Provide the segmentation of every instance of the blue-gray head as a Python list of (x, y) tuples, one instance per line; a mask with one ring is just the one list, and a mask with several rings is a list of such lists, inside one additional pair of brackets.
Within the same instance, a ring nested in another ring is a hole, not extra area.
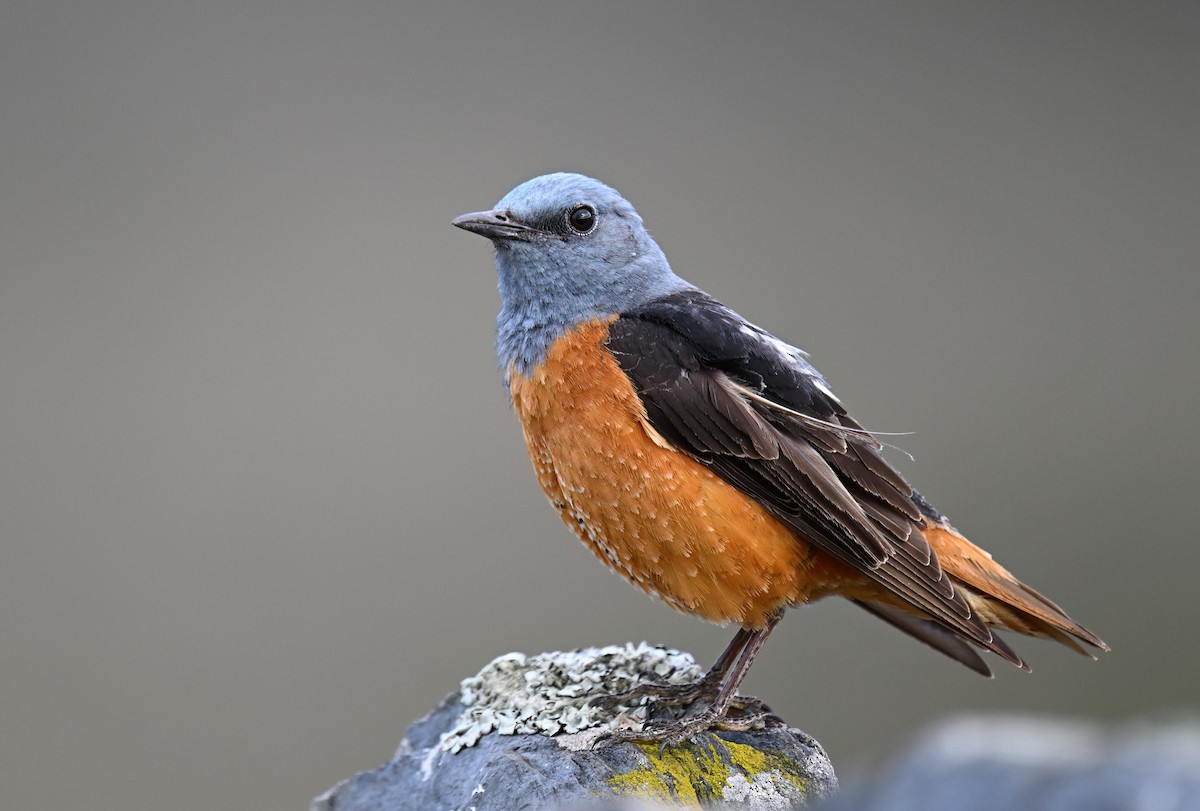
[(552, 342), (577, 324), (621, 312), (658, 297), (690, 286), (672, 272), (664, 255), (645, 229), (639, 214), (618, 192), (594, 179), (577, 174), (557, 173), (535, 178), (519, 185), (502, 198), (493, 210), (461, 215), (452, 224), (491, 239), (495, 248), (502, 305), (498, 320), (497, 347), (502, 366), (525, 372), (539, 363)]

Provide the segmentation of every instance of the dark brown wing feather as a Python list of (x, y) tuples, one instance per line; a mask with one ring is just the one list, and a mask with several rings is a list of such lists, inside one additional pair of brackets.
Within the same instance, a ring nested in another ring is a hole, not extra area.
[(858, 605), (872, 614), (980, 674), (990, 678), (993, 674), (988, 666), (975, 650), (961, 638), (945, 628), (930, 620), (924, 620), (891, 607), (875, 602), (853, 601)]

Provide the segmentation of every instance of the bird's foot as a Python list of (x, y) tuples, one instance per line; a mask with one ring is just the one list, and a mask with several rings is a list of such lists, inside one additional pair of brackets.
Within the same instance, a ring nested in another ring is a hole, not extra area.
[(644, 680), (624, 693), (596, 697), (590, 700), (588, 705), (611, 709), (623, 704), (636, 704), (643, 698), (653, 698), (649, 715), (653, 715), (655, 710), (670, 707), (686, 707), (701, 699), (710, 703), (715, 699), (720, 687), (720, 679), (710, 674), (696, 682), (687, 684), (674, 684), (666, 682), (658, 674), (644, 673), (640, 677)]
[(755, 698), (734, 696), (722, 712), (711, 705), (698, 713), (677, 719), (669, 718), (655, 718), (646, 722), (640, 729), (619, 729), (603, 735), (597, 739), (596, 744), (608, 744), (626, 742), (656, 742), (660, 744), (660, 751), (686, 742), (707, 731), (719, 731), (742, 732), (783, 727), (786, 723), (771, 711), (766, 704)]

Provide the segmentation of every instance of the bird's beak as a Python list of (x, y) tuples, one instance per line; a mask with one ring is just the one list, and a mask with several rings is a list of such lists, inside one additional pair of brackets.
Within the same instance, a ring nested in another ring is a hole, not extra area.
[(454, 226), (486, 237), (493, 240), (516, 240), (529, 241), (536, 230), (515, 220), (509, 212), (501, 210), (492, 210), (463, 214), (451, 221)]

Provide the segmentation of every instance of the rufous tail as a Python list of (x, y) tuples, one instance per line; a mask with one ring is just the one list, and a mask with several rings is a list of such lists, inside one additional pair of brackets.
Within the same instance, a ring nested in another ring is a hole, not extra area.
[[(1054, 640), (1079, 653), (1094, 659), (1095, 655), (1083, 643), (1096, 650), (1107, 651), (1109, 646), (1095, 634), (1072, 619), (1056, 604), (1020, 581), (991, 558), (990, 554), (976, 546), (946, 523), (927, 519), (922, 531), (956, 589), (961, 591), (972, 611), (989, 626)], [(960, 637), (930, 619), (922, 618), (885, 603), (858, 601), (859, 605), (884, 620), (979, 673), (991, 676), (990, 669), (973, 647)], [(1022, 659), (1017, 658), (1014, 663), (1028, 671)]]
[(1108, 645), (1095, 634), (1072, 619), (1056, 604), (1020, 581), (982, 550), (946, 524), (928, 523), (922, 531), (940, 560), (945, 572), (966, 590), (968, 604), (988, 625), (1013, 630), (1023, 634), (1051, 638), (1084, 655), (1095, 658), (1079, 641), (1099, 650), (1108, 651)]

